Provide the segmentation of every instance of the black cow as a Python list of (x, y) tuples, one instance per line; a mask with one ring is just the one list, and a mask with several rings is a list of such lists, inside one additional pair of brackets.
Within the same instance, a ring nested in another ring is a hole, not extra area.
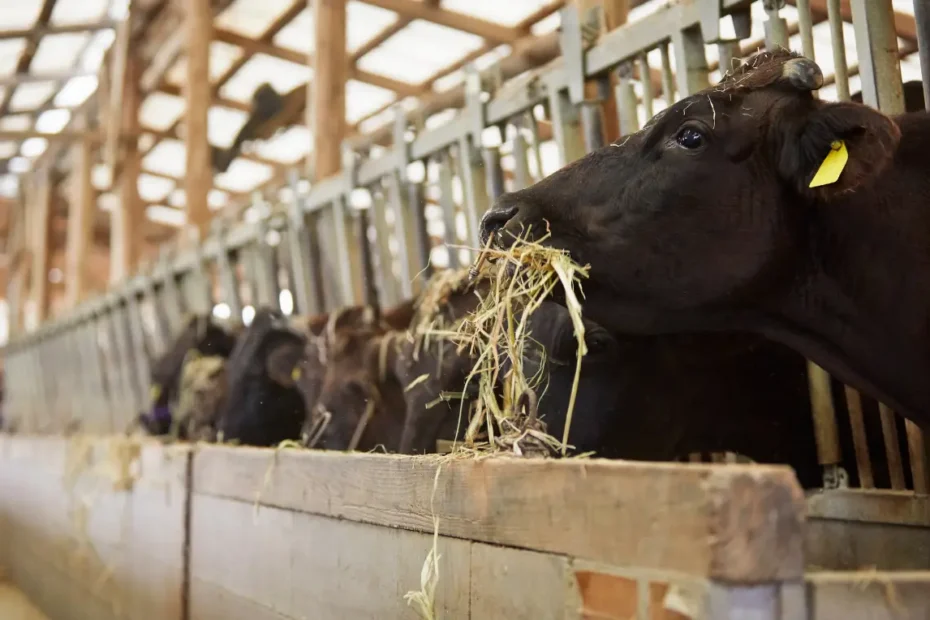
[(247, 445), (272, 446), (288, 439), (298, 440), (304, 418), (304, 402), (295, 385), (294, 369), (304, 350), (305, 336), (291, 327), (283, 315), (269, 308), (259, 308), (252, 322), (239, 338), (227, 364), (226, 371), (228, 392), (221, 408), (217, 425), (217, 438), (225, 442), (236, 442)]
[[(756, 55), (717, 86), (680, 101), (659, 114), (639, 132), (576, 161), (530, 188), (504, 196), (484, 218), (481, 232), (503, 244), (523, 230), (551, 230), (550, 245), (566, 249), (579, 261), (593, 266), (585, 288), (587, 315), (611, 331), (646, 334), (728, 331), (754, 332), (793, 348), (840, 378), (930, 429), (930, 320), (930, 213), (923, 204), (930, 191), (926, 145), (930, 144), (930, 116), (922, 112), (891, 118), (858, 103), (826, 103), (811, 96), (824, 80), (815, 62), (781, 51)], [(820, 169), (829, 183), (809, 187)]]
[[(918, 80), (903, 82), (903, 94), (904, 98), (905, 112), (917, 112), (925, 110), (925, 101), (922, 81)], [(851, 95), (851, 100), (858, 103), (863, 103), (863, 96), (861, 92), (857, 92)]]
[(148, 433), (154, 435), (167, 435), (170, 431), (173, 419), (172, 410), (177, 405), (183, 365), (190, 351), (194, 351), (205, 356), (215, 356), (227, 358), (234, 347), (236, 335), (234, 330), (229, 330), (219, 325), (208, 315), (194, 315), (188, 321), (186, 326), (175, 339), (169, 348), (152, 366), (150, 373), (152, 402), (150, 411), (140, 415), (137, 420), (140, 426)]

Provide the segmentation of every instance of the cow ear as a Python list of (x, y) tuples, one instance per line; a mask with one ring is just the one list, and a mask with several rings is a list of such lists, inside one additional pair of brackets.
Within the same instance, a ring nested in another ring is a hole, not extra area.
[(900, 137), (900, 129), (891, 118), (865, 105), (846, 102), (821, 105), (807, 117), (797, 136), (785, 137), (778, 167), (782, 175), (795, 183), (801, 194), (827, 202), (869, 184), (892, 162)]
[(268, 354), (265, 361), (266, 374), (274, 382), (283, 387), (293, 387), (298, 377), (296, 372), (303, 355), (304, 347), (299, 343), (288, 342), (275, 346)]

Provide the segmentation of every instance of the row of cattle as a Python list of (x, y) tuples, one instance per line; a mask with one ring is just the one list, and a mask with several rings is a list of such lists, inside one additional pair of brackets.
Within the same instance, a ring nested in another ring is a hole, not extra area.
[[(468, 378), (475, 360), (449, 340), (425, 335), (435, 324), (454, 325), (476, 307), (485, 281), (473, 282), (463, 273), (437, 276), (420, 297), (383, 311), (362, 305), (314, 317), (286, 317), (268, 308), (259, 309), (248, 328), (223, 328), (207, 316), (195, 316), (153, 368), (153, 409), (139, 419), (152, 434), (175, 434), (183, 439), (272, 446), (286, 440), (300, 441), (304, 446), (338, 450), (380, 450), (410, 454), (435, 452), (440, 440), (462, 439), (471, 402), (479, 396)], [(759, 462), (792, 464), (806, 488), (822, 484), (808, 395), (805, 359), (784, 346), (750, 335), (712, 336), (691, 335), (637, 336), (614, 334), (586, 319), (586, 346), (569, 440), (575, 453), (593, 452), (602, 457), (647, 460), (675, 460), (696, 453), (735, 452)], [(575, 369), (577, 344), (569, 312), (555, 301), (546, 301), (529, 317), (530, 338), (522, 359), (525, 375), (541, 377), (539, 393), (532, 396), (532, 412), (555, 438), (562, 436)], [(881, 443), (871, 446), (878, 472), (884, 459)]]

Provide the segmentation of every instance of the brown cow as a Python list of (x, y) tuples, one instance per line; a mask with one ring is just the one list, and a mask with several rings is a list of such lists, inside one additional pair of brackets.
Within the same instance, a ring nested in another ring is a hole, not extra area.
[[(757, 55), (718, 85), (670, 106), (635, 134), (586, 156), (531, 187), (502, 197), (482, 222), (484, 238), (496, 230), (499, 244), (526, 228), (532, 234), (551, 229), (549, 244), (569, 250), (576, 259), (593, 267), (585, 287), (587, 315), (614, 333), (656, 334), (682, 332), (745, 331), (758, 333), (795, 349), (846, 382), (884, 402), (924, 426), (930, 428), (930, 320), (930, 213), (924, 203), (930, 191), (926, 146), (930, 143), (930, 116), (921, 112), (892, 118), (857, 103), (829, 103), (812, 97), (823, 81), (820, 69), (810, 60), (782, 51)], [(810, 188), (819, 169), (828, 183)]]

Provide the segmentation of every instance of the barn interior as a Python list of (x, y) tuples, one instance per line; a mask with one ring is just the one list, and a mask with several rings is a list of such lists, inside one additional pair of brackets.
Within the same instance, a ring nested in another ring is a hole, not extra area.
[(930, 441), (916, 424), (808, 363), (810, 427), (819, 485), (802, 488), (784, 468), (747, 464), (734, 452), (689, 453), (674, 465), (575, 459), (510, 460), (338, 454), (286, 445), (258, 448), (139, 438), (138, 415), (152, 406), (153, 371), (192, 315), (246, 328), (268, 307), (288, 320), (334, 313), (349, 306), (396, 307), (425, 291), (426, 277), (470, 267), (481, 252), (478, 221), (501, 194), (526, 188), (590, 152), (622, 140), (675, 101), (720, 81), (727, 67), (761, 49), (788, 48), (816, 61), (825, 77), (817, 97), (829, 101), (859, 100), (888, 114), (925, 109), (930, 55), (930, 10), (917, 0), (20, 0), (0, 5), (0, 395), (0, 618), (7, 598), (41, 618), (729, 618), (751, 609), (770, 620), (930, 616), (930, 465)]

